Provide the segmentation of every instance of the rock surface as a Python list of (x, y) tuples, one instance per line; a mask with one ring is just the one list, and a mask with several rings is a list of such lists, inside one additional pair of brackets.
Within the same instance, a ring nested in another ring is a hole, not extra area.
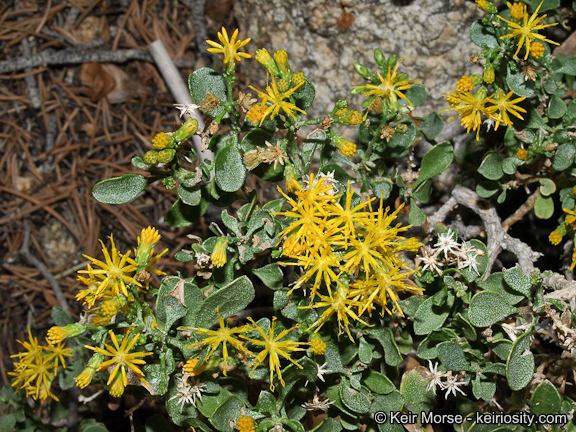
[[(434, 110), (441, 110), (447, 107), (443, 97), (463, 74), (481, 73), (480, 67), (469, 62), (470, 55), (479, 53), (480, 49), (471, 42), (469, 32), (470, 24), (484, 15), (472, 1), (456, 0), (343, 0), (339, 2), (327, 0), (236, 0), (235, 11), (242, 38), (251, 37), (253, 41), (245, 48), (253, 55), (258, 48), (266, 48), (271, 52), (283, 48), (288, 54), (293, 72), (302, 71), (316, 87), (317, 93), (315, 102), (309, 114), (317, 117), (329, 113), (338, 99), (347, 98), (352, 102), (351, 107), (359, 110), (362, 98), (358, 96), (350, 98), (349, 92), (353, 85), (361, 85), (364, 81), (354, 70), (352, 64), (356, 61), (362, 63), (371, 71), (377, 71), (372, 51), (379, 47), (387, 57), (395, 53), (404, 59), (398, 71), (408, 73), (410, 79), (420, 79), (429, 94), (426, 104), (418, 109), (417, 114), (425, 115)], [(256, 61), (244, 61), (241, 68), (253, 86), (263, 89), (266, 83), (264, 68)]]

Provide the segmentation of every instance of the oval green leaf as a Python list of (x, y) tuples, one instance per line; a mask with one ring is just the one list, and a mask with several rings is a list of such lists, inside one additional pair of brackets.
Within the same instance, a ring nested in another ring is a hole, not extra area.
[(97, 201), (107, 204), (121, 204), (129, 202), (135, 199), (146, 187), (149, 179), (141, 175), (135, 174), (127, 174), (120, 177), (117, 177), (104, 180), (98, 183), (93, 187), (92, 194)]
[(482, 291), (474, 296), (470, 302), (469, 317), (471, 323), (477, 327), (487, 327), (492, 325), (513, 313), (517, 312), (517, 309), (508, 304), (508, 302), (498, 293), (490, 291)]
[(236, 145), (232, 144), (229, 144), (218, 152), (215, 159), (215, 180), (219, 188), (226, 192), (235, 192), (241, 188), (244, 183), (246, 175), (246, 169), (243, 163), (242, 157)]
[(506, 372), (507, 378), (510, 388), (514, 391), (520, 390), (528, 385), (533, 378), (535, 362), (534, 357), (530, 350), (531, 340), (531, 332), (528, 332), (521, 335), (513, 344), (506, 366)]

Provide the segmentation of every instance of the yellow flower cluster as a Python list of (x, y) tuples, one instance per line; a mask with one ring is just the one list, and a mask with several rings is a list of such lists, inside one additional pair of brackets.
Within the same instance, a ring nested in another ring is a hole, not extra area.
[[(216, 309), (219, 322), (219, 328), (215, 330), (192, 327), (179, 327), (178, 330), (194, 330), (197, 335), (208, 336), (200, 341), (190, 345), (190, 349), (199, 347), (212, 346), (205, 360), (210, 358), (222, 344), (223, 372), (226, 376), (229, 357), (228, 344), (234, 348), (237, 354), (245, 358), (249, 356), (254, 357), (248, 366), (254, 365), (251, 373), (268, 358), (268, 365), (270, 373), (270, 388), (273, 392), (275, 387), (273, 381), (275, 371), (281, 384), (285, 385), (280, 368), (280, 356), (286, 358), (298, 367), (302, 369), (301, 365), (295, 362), (290, 356), (291, 352), (304, 350), (300, 345), (306, 345), (306, 342), (296, 342), (290, 339), (283, 340), (295, 327), (283, 330), (275, 336), (275, 317), (273, 317), (268, 333), (250, 318), (247, 318), (252, 324), (236, 327), (228, 327), (221, 316), (218, 309)], [(244, 341), (249, 341), (253, 346), (263, 348), (259, 353), (253, 353), (244, 346)], [(261, 338), (255, 339), (243, 335), (255, 330)], [(198, 371), (196, 368), (197, 360), (192, 358), (193, 370)], [(236, 335), (244, 340), (238, 339)]]
[(26, 351), (10, 356), (13, 358), (18, 358), (20, 361), (14, 361), (14, 371), (7, 374), (16, 377), (11, 386), (17, 386), (17, 390), (24, 388), (27, 396), (31, 396), (35, 400), (40, 399), (42, 402), (48, 398), (59, 400), (50, 390), (51, 385), (57, 374), (59, 363), (65, 368), (65, 357), (72, 357), (71, 348), (65, 348), (62, 343), (51, 344), (48, 340), (48, 346), (39, 345), (37, 338), (32, 336), (30, 329), (28, 327), (29, 338), (29, 342), (16, 340), (24, 347)]
[[(161, 237), (156, 229), (149, 227), (142, 230), (138, 240), (138, 247), (135, 251), (136, 261), (130, 257), (131, 251), (124, 254), (118, 251), (111, 235), (111, 250), (109, 251), (100, 239), (105, 262), (100, 260), (84, 255), (94, 266), (100, 268), (93, 268), (89, 263), (86, 270), (79, 270), (78, 274), (87, 274), (88, 277), (79, 276), (78, 280), (88, 287), (77, 293), (76, 300), (83, 305), (87, 305), (94, 314), (92, 322), (96, 325), (108, 325), (115, 314), (120, 310), (126, 307), (128, 303), (134, 301), (133, 296), (128, 290), (128, 284), (132, 284), (138, 287), (142, 287), (141, 281), (148, 290), (150, 273), (161, 275), (165, 273), (153, 267), (159, 259), (168, 249), (154, 256), (154, 247)], [(98, 306), (94, 308), (95, 302), (99, 302)]]
[(300, 267), (305, 271), (296, 282), (292, 290), (305, 287), (309, 288), (311, 304), (303, 308), (325, 308), (320, 317), (309, 329), (316, 328), (316, 333), (332, 315), (336, 315), (340, 335), (344, 326), (350, 339), (353, 340), (349, 328), (350, 319), (369, 325), (359, 317), (366, 311), (370, 316), (376, 305), (381, 306), (381, 313), (402, 313), (398, 305), (398, 292), (416, 292), (421, 289), (407, 282), (407, 277), (416, 271), (408, 268), (402, 257), (403, 252), (416, 252), (421, 245), (415, 238), (406, 239), (399, 234), (410, 228), (391, 224), (396, 219), (399, 209), (391, 213), (382, 207), (382, 201), (377, 211), (371, 208), (375, 198), (353, 205), (354, 195), (349, 184), (343, 200), (323, 179), (310, 175), (308, 188), (296, 183), (296, 200), (284, 194), (291, 208), (279, 214), (291, 219), (291, 224), (280, 233), (283, 255), (292, 260), (280, 264)]
[(444, 95), (450, 105), (449, 109), (442, 111), (453, 110), (459, 112), (458, 116), (448, 120), (461, 119), (461, 124), (468, 132), (475, 131), (477, 141), (479, 138), (479, 134), (482, 123), (482, 118), (486, 117), (490, 122), (495, 123), (495, 130), (499, 127), (500, 123), (503, 123), (509, 127), (514, 127), (508, 113), (509, 113), (522, 120), (523, 118), (520, 113), (526, 113), (526, 110), (517, 104), (525, 99), (525, 97), (510, 99), (515, 94), (511, 91), (505, 95), (501, 89), (498, 90), (498, 95), (487, 96), (487, 90), (482, 86), (475, 94), (465, 91), (454, 89), (452, 93)]

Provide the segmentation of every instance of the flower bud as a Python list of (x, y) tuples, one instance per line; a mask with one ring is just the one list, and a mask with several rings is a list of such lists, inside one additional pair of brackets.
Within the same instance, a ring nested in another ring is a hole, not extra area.
[(297, 87), (296, 93), (300, 92), (304, 89), (306, 80), (304, 72), (297, 72), (299, 73), (294, 73), (292, 76), (292, 81), (293, 87)]
[(495, 78), (495, 74), (493, 65), (487, 63), (484, 68), (483, 79), (486, 84), (490, 84), (494, 82)]
[(155, 165), (158, 161), (158, 152), (155, 150), (151, 150), (147, 152), (146, 152), (143, 158), (143, 161), (147, 164), (151, 165)]
[(138, 239), (138, 247), (136, 251), (136, 255), (135, 259), (139, 266), (146, 266), (148, 263), (154, 251), (154, 247), (161, 238), (158, 230), (152, 227), (147, 227), (141, 231), (141, 233)]
[(198, 121), (194, 118), (189, 118), (173, 135), (173, 139), (177, 142), (183, 142), (191, 137), (197, 132), (198, 128)]
[(320, 355), (324, 355), (326, 350), (326, 344), (320, 335), (316, 333), (312, 333), (310, 337), (310, 346), (309, 350), (314, 354)]
[(297, 190), (296, 186), (298, 183), (298, 179), (297, 175), (296, 170), (293, 164), (287, 161), (285, 166), (284, 173), (286, 184), (287, 189), (289, 193), (293, 193)]
[(154, 138), (152, 139), (152, 143), (154, 147), (162, 149), (169, 147), (173, 147), (175, 143), (175, 141), (173, 137), (163, 132), (156, 134)]
[(158, 163), (161, 163), (165, 164), (171, 162), (174, 158), (176, 154), (176, 150), (172, 149), (165, 149), (158, 152)]
[(353, 66), (355, 70), (361, 77), (365, 79), (369, 79), (370, 77), (370, 73), (366, 67), (360, 63), (354, 61)]
[(227, 263), (226, 251), (228, 244), (227, 237), (222, 236), (217, 239), (211, 257), (212, 264), (217, 268), (223, 267)]
[(378, 48), (377, 47), (374, 51), (374, 57), (375, 61), (379, 67), (383, 70), (387, 70), (386, 59), (382, 51)]
[(330, 133), (331, 139), (335, 146), (346, 156), (351, 157), (355, 155), (357, 148), (355, 144), (349, 141), (344, 137), (335, 133), (331, 128)]
[(408, 125), (404, 124), (405, 123), (401, 123), (395, 126), (395, 132), (399, 134), (403, 134), (407, 132), (408, 130)]
[(279, 50), (275, 52), (274, 57), (276, 63), (278, 67), (280, 76), (284, 79), (289, 80), (291, 75), (291, 71), (290, 66), (288, 62), (288, 56), (285, 50)]
[(84, 388), (88, 386), (91, 382), (93, 377), (104, 360), (104, 355), (99, 353), (95, 353), (91, 358), (86, 368), (76, 377), (75, 382), (76, 386), (80, 388)]
[(486, 13), (493, 14), (497, 14), (498, 10), (494, 4), (486, 0), (476, 0), (477, 5), (479, 9)]
[(78, 336), (82, 334), (86, 331), (86, 327), (84, 324), (77, 323), (73, 324), (70, 324), (63, 327), (55, 326), (52, 327), (48, 330), (47, 337), (50, 343), (55, 345), (61, 342), (65, 339)]
[(264, 66), (271, 74), (275, 76), (279, 76), (280, 72), (276, 63), (268, 51), (264, 48), (256, 51), (255, 59)]

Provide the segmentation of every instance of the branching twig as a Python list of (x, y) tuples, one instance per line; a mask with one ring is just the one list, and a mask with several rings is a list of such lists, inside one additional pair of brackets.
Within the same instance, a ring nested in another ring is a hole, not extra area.
[(71, 317), (71, 312), (69, 306), (60, 286), (45, 264), (42, 262), (29, 251), (30, 228), (25, 220), (24, 223), (24, 237), (19, 253), (44, 276), (53, 290), (57, 300), (64, 311)]
[[(63, 51), (46, 50), (28, 57), (20, 57), (0, 62), (0, 74), (10, 73), (28, 68), (32, 68), (40, 66), (80, 64), (93, 62), (102, 63), (123, 63), (132, 60), (138, 60), (150, 62), (154, 62), (153, 58), (148, 52), (137, 49), (131, 49), (112, 51), (96, 51), (84, 53), (68, 49)], [(179, 59), (174, 61), (175, 65), (180, 68), (192, 68), (195, 64), (194, 60)]]
[(441, 222), (446, 219), (448, 213), (458, 205), (462, 205), (469, 208), (481, 218), (484, 224), (487, 235), (487, 247), (489, 255), (489, 263), (488, 274), (501, 250), (505, 249), (517, 256), (520, 265), (524, 272), (529, 272), (534, 269), (533, 263), (543, 254), (533, 251), (528, 245), (521, 241), (510, 236), (504, 229), (500, 218), (494, 208), (483, 209), (478, 204), (479, 196), (473, 191), (462, 186), (456, 186), (452, 193), (452, 197), (433, 215), (429, 218), (430, 228), (430, 232), (435, 224)]
[(515, 223), (519, 221), (530, 211), (531, 211), (535, 204), (535, 202), (540, 193), (538, 188), (533, 194), (529, 196), (525, 203), (518, 208), (513, 214), (503, 221), (502, 226), (505, 231), (508, 231), (511, 226)]

